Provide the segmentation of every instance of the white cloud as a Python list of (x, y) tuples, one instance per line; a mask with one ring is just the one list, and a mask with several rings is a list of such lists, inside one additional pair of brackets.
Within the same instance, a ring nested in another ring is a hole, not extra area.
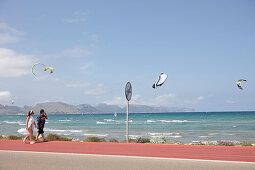
[(23, 33), (9, 26), (8, 24), (4, 23), (0, 23), (0, 44), (4, 44), (13, 43), (19, 42), (21, 40), (21, 36), (25, 33)]
[(233, 104), (238, 103), (236, 101), (228, 100), (224, 101), (229, 104)]
[[(152, 106), (163, 106), (165, 105), (170, 106), (168, 105), (173, 104), (176, 97), (176, 95), (172, 93), (171, 93), (164, 95), (160, 95), (154, 98), (144, 98), (139, 94), (133, 95), (130, 101), (131, 104), (145, 105)], [(108, 100), (103, 103), (108, 104), (122, 105), (126, 103), (126, 98), (124, 97), (116, 97), (111, 100)]]
[(88, 49), (76, 48), (71, 48), (73, 49), (68, 49), (63, 51), (63, 54), (67, 56), (74, 57), (87, 57), (91, 55), (91, 53)]
[(190, 100), (185, 100), (184, 102), (188, 104), (198, 104), (204, 100), (205, 100), (205, 97), (203, 96), (199, 96), (194, 99)]
[(168, 94), (160, 95), (156, 97), (154, 103), (158, 105), (163, 105), (172, 104), (174, 99), (176, 98), (176, 94), (170, 93)]
[(90, 44), (89, 46), (85, 48), (84, 46), (84, 48), (78, 47), (76, 47), (64, 50), (62, 53), (62, 55), (69, 57), (88, 57), (92, 55), (94, 53), (92, 52), (95, 45), (94, 44)]
[(66, 84), (66, 86), (71, 88), (82, 87), (88, 87), (90, 84), (86, 82), (76, 82), (72, 83)]
[(98, 83), (97, 86), (99, 87), (103, 87), (105, 85), (101, 83)]
[(141, 95), (137, 94), (133, 96), (132, 99), (134, 101), (138, 101), (141, 97)]
[(115, 97), (114, 99), (105, 101), (103, 102), (104, 104), (113, 105), (125, 105), (126, 101), (127, 100), (123, 97)]
[(196, 99), (200, 101), (204, 100), (206, 98), (203, 96), (198, 96)]
[(69, 23), (79, 23), (88, 21), (88, 12), (86, 11), (78, 11), (74, 12), (74, 13), (72, 17), (63, 19), (64, 22)]
[(90, 68), (95, 64), (92, 63), (87, 63), (80, 68), (80, 69), (85, 70), (89, 69)]
[(88, 90), (87, 90), (83, 93), (87, 95), (92, 95), (97, 96), (103, 94), (107, 92), (107, 90), (104, 86), (104, 84), (100, 83), (99, 82), (96, 86), (96, 88)]
[(17, 53), (12, 50), (4, 48), (0, 48), (0, 67), (1, 69), (0, 73), (0, 77), (19, 77), (31, 73), (31, 67), (35, 61), (34, 57), (30, 55), (21, 54)]
[(93, 89), (85, 91), (84, 93), (88, 95), (95, 95), (95, 96), (106, 93), (104, 89), (98, 88), (94, 89)]
[(11, 100), (11, 96), (12, 96), (10, 92), (8, 91), (0, 91), (0, 101), (3, 102), (9, 102)]

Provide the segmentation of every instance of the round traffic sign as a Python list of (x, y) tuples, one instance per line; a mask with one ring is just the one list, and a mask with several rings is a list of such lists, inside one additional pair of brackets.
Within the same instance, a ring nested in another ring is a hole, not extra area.
[(125, 89), (125, 95), (127, 100), (130, 101), (132, 96), (132, 87), (130, 82), (127, 82)]

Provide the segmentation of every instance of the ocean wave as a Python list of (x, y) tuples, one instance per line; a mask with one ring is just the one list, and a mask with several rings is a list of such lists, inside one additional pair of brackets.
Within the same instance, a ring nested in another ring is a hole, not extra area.
[(208, 135), (212, 136), (220, 134), (218, 133), (209, 133)]
[(107, 124), (105, 122), (97, 121), (96, 120), (96, 124)]
[(4, 123), (11, 124), (22, 124), (24, 122), (18, 121), (3, 121)]
[(211, 138), (213, 136), (197, 136), (200, 138)]
[[(133, 121), (134, 120), (129, 120), (128, 122), (132, 123)], [(126, 123), (127, 121), (123, 121)]]
[(104, 119), (104, 121), (110, 122), (114, 122), (116, 120), (110, 119)]
[(61, 122), (70, 122), (72, 120), (58, 120)]
[(23, 115), (28, 115), (23, 113), (17, 113), (19, 114), (15, 114), (20, 116)]
[(136, 139), (142, 136), (138, 135), (129, 135), (129, 138), (132, 139)]
[(109, 135), (107, 134), (89, 134), (87, 133), (82, 135), (87, 136), (92, 136), (105, 137)]
[(148, 135), (155, 136), (167, 136), (180, 135), (180, 133), (147, 133)]
[(181, 138), (183, 136), (177, 135), (175, 136), (169, 136), (167, 137), (176, 138)]
[(17, 123), (22, 126), (27, 125), (24, 123)]
[(72, 134), (70, 133), (64, 133), (63, 135), (67, 136)]
[(190, 122), (192, 121), (184, 120), (156, 120), (163, 123), (181, 123), (186, 122)]
[(222, 134), (228, 136), (233, 136), (235, 134), (230, 134), (226, 133), (228, 134)]
[(81, 130), (69, 130), (55, 129), (45, 128), (45, 131), (52, 132), (63, 132), (61, 133), (67, 132), (76, 133), (80, 133), (83, 131)]
[(157, 121), (152, 120), (148, 120), (145, 122), (149, 123), (153, 123)]

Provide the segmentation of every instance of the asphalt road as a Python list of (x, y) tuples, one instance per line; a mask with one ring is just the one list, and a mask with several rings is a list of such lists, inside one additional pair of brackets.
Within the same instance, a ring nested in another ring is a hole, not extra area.
[(240, 162), (228, 161), (206, 160), (200, 160), (168, 158), (158, 158), (127, 156), (111, 156), (103, 155), (62, 153), (37, 152), (23, 151), (12, 151), (0, 150), (0, 169), (3, 170), (32, 170), (45, 169), (49, 170), (54, 169), (72, 169), (104, 170), (172, 170), (170, 169), (179, 170), (194, 170), (255, 170), (255, 162)]

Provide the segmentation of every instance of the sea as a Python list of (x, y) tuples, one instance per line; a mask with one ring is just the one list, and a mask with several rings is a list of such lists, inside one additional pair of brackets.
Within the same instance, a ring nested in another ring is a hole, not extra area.
[[(187, 143), (194, 141), (216, 141), (223, 140), (228, 141), (251, 142), (255, 143), (255, 112), (180, 112), (176, 113), (129, 113), (129, 138), (134, 139), (141, 137), (151, 139), (155, 137), (162, 136), (174, 142)], [(45, 134), (58, 134), (62, 136), (69, 137), (76, 139), (82, 140), (87, 137), (92, 136), (101, 137), (107, 140), (114, 138), (120, 141), (125, 140), (126, 132), (126, 114), (118, 114), (116, 115), (112, 114), (48, 114), (48, 119), (45, 125)], [(11, 135), (21, 135), (16, 131), (21, 128), (25, 128), (26, 115), (11, 115), (7, 116), (0, 116), (0, 135), (10, 136)], [(36, 120), (37, 115), (33, 116)]]

